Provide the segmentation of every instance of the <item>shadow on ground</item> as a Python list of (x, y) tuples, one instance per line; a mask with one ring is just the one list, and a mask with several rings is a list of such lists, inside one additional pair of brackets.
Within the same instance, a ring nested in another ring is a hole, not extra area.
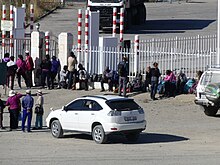
[(187, 30), (200, 30), (205, 28), (215, 21), (217, 20), (207, 20), (189, 19), (172, 19), (170, 20), (149, 20), (145, 22), (146, 23), (138, 26), (134, 26), (129, 30), (126, 32), (129, 34), (145, 34), (162, 33), (183, 33)]
[[(121, 135), (110, 135), (108, 138), (108, 144), (115, 144), (119, 143), (126, 144), (141, 144), (158, 143), (168, 143), (172, 142), (185, 141), (190, 139), (188, 138), (187, 138), (179, 136), (166, 134), (150, 133), (141, 133), (139, 138), (138, 141), (134, 142), (131, 142), (127, 141), (125, 137)], [(92, 136), (91, 135), (79, 134), (69, 134), (67, 135), (66, 135), (62, 138), (73, 138), (87, 140), (92, 140)]]

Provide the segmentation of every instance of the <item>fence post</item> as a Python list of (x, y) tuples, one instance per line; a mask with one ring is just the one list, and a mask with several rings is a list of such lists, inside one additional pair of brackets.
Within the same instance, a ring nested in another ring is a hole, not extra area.
[(120, 48), (122, 48), (123, 37), (124, 27), (124, 8), (121, 8), (120, 11)]
[(50, 32), (48, 31), (46, 32), (45, 33), (45, 41), (46, 49), (45, 47), (46, 55), (50, 54), (49, 53), (50, 41)]
[(89, 9), (85, 10), (85, 64), (84, 65), (86, 66), (84, 66), (87, 71), (88, 71), (88, 55), (89, 41), (89, 10), (87, 10)]
[(135, 77), (137, 75), (139, 62), (139, 35), (135, 35), (134, 46), (134, 69)]
[(112, 34), (114, 38), (116, 35), (116, 24), (117, 12), (117, 8), (113, 8), (113, 29)]
[(30, 6), (30, 35), (33, 31), (34, 17), (34, 6), (32, 3)]
[(80, 61), (81, 47), (81, 39), (82, 29), (81, 31), (82, 27), (82, 9), (78, 9), (78, 40), (77, 44), (78, 42), (77, 47), (77, 57), (78, 63)]
[[(2, 31), (2, 59), (4, 57), (5, 51), (5, 43), (6, 31)], [(2, 5), (2, 20), (6, 20), (6, 6), (4, 5)]]
[[(14, 26), (13, 24), (12, 30), (10, 32), (10, 55), (13, 56), (14, 56), (14, 50), (13, 52), (14, 48)], [(14, 22), (14, 6), (12, 5), (10, 5), (10, 21)]]

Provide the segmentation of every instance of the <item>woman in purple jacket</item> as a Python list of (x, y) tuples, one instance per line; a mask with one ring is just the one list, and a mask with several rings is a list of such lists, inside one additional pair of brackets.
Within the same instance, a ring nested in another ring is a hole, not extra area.
[(21, 75), (25, 81), (26, 86), (27, 88), (27, 81), (26, 74), (25, 74), (27, 70), (26, 63), (23, 59), (23, 56), (22, 55), (18, 55), (18, 60), (17, 58), (16, 64), (18, 68), (16, 72), (17, 74), (18, 84), (21, 90)]
[(10, 132), (13, 129), (17, 129), (18, 127), (18, 118), (20, 107), (21, 106), (20, 103), (20, 99), (22, 96), (22, 94), (17, 93), (13, 90), (12, 90), (10, 91), (9, 92), (9, 98), (7, 100), (5, 105), (8, 106), (9, 106), (10, 120)]

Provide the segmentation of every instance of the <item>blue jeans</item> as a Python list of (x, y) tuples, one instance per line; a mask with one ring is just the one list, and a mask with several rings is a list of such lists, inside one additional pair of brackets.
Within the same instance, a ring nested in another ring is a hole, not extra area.
[(23, 113), (22, 124), (22, 131), (25, 131), (25, 126), (26, 120), (28, 117), (27, 126), (27, 131), (30, 132), (31, 125), (32, 115), (32, 110), (29, 111), (29, 112), (25, 109), (23, 109)]
[(42, 119), (43, 115), (36, 114), (35, 128), (42, 128)]
[(120, 75), (119, 80), (119, 95), (121, 95), (121, 91), (123, 88), (123, 95), (125, 98), (126, 94), (126, 90), (127, 82), (127, 77), (121, 77)]
[(151, 82), (151, 99), (155, 99), (155, 96), (157, 92), (157, 88), (158, 84), (157, 82)]

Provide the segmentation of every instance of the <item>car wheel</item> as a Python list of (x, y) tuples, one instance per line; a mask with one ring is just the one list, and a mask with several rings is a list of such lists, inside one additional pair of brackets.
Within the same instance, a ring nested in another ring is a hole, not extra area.
[(141, 132), (132, 132), (134, 133), (129, 133), (125, 135), (127, 140), (130, 142), (136, 142), (138, 140), (140, 133)]
[(204, 112), (207, 116), (215, 116), (218, 111), (219, 107), (213, 106), (203, 106)]
[(54, 137), (58, 138), (63, 137), (63, 130), (59, 121), (58, 120), (54, 120), (51, 124), (51, 132)]
[(92, 132), (92, 136), (94, 141), (99, 144), (102, 144), (106, 142), (107, 140), (107, 136), (105, 134), (103, 127), (100, 125), (98, 125), (94, 127)]

